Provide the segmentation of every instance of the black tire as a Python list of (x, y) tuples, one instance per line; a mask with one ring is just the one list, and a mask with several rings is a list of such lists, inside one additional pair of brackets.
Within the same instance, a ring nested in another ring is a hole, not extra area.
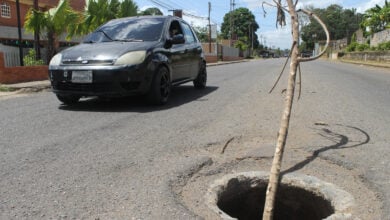
[(57, 94), (56, 97), (57, 95), (58, 100), (67, 105), (69, 105), (76, 104), (79, 100), (82, 97), (75, 95), (61, 95)]
[(155, 75), (151, 85), (151, 87), (147, 96), (148, 96), (148, 100), (151, 104), (160, 105), (167, 103), (171, 90), (171, 83), (168, 69), (164, 67), (160, 67), (157, 71), (156, 75)]
[(207, 74), (206, 65), (204, 64), (199, 71), (197, 78), (193, 81), (194, 87), (198, 89), (202, 89), (206, 87), (207, 79)]

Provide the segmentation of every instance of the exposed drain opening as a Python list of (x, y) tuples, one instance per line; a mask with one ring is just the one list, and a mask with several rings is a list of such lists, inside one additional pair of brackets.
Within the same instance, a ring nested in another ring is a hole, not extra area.
[[(334, 210), (330, 202), (313, 193), (297, 187), (291, 187), (285, 184), (281, 184), (277, 195), (274, 216), (274, 220), (302, 219), (319, 220), (323, 219), (334, 213)], [(265, 196), (267, 183), (263, 183), (253, 186), (252, 185), (251, 181), (232, 181), (236, 183), (231, 183), (220, 196), (217, 205), (224, 212), (234, 218), (251, 220), (252, 219), (261, 219), (265, 201)]]
[[(283, 220), (308, 219), (312, 220), (329, 219), (337, 218), (338, 219), (349, 219), (352, 215), (348, 213), (353, 205), (353, 199), (350, 194), (338, 188), (332, 184), (321, 181), (317, 178), (303, 175), (286, 175), (283, 179), (278, 191), (274, 215), (274, 220)], [(215, 183), (209, 192), (209, 197), (210, 207), (224, 219), (238, 219), (242, 220), (261, 219), (265, 201), (266, 188), (268, 183), (268, 174), (264, 172), (249, 172), (239, 174), (226, 176)]]

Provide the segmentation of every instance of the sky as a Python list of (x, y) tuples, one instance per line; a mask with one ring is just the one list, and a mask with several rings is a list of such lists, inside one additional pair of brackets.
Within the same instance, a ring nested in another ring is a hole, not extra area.
[[(231, 8), (230, 4), (231, 0), (148, 0), (133, 0), (138, 6), (139, 10), (145, 10), (146, 8), (155, 7), (159, 8), (165, 15), (172, 15), (171, 9), (182, 9), (184, 13), (183, 19), (193, 25), (202, 27), (208, 25), (208, 13), (209, 9), (208, 4), (211, 3), (211, 10), (210, 15), (212, 24), (216, 24), (220, 28), (225, 14), (229, 12)], [(265, 6), (266, 15), (264, 16), (262, 5), (263, 0), (239, 0), (235, 0), (235, 9), (242, 7), (248, 8), (256, 18), (256, 21), (260, 27), (256, 33), (258, 35), (260, 43), (272, 48), (289, 49), (291, 46), (291, 30), (289, 21), (287, 21), (287, 25), (282, 28), (276, 28), (276, 10), (271, 7)], [(382, 7), (385, 3), (385, 0), (299, 0), (298, 7), (296, 8), (303, 8), (306, 6), (313, 6), (316, 8), (325, 8), (332, 4), (336, 4), (340, 5), (345, 9), (356, 8), (358, 13), (363, 13), (368, 9), (373, 7), (377, 4)], [(274, 2), (271, 0), (264, 0), (269, 3)], [(282, 0), (282, 3), (286, 4), (286, 1)]]

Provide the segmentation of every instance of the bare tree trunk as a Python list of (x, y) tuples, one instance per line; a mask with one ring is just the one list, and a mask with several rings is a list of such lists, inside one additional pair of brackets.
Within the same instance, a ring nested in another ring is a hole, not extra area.
[(291, 17), (293, 43), (291, 55), (290, 70), (285, 101), (285, 107), (282, 115), (281, 124), (278, 134), (276, 148), (272, 165), (268, 184), (266, 194), (266, 198), (263, 215), (263, 220), (272, 220), (273, 218), (275, 204), (275, 200), (280, 180), (280, 173), (282, 162), (283, 155), (287, 138), (288, 132), (291, 113), (293, 104), (295, 88), (297, 70), (300, 62), (308, 61), (316, 59), (320, 56), (325, 52), (329, 42), (329, 34), (326, 27), (323, 23), (318, 17), (307, 11), (302, 10), (304, 13), (314, 17), (321, 25), (326, 33), (327, 37), (327, 43), (324, 50), (316, 57), (306, 59), (297, 57), (299, 56), (298, 44), (299, 38), (299, 26), (298, 17), (295, 5), (292, 0), (286, 0), (288, 4), (289, 9), (289, 13)]
[(298, 57), (299, 53), (298, 49), (299, 31), (299, 26), (298, 22), (297, 13), (293, 4), (291, 0), (287, 0), (289, 7), (289, 11), (291, 18), (292, 26), (293, 44), (291, 56), (290, 70), (288, 80), (288, 85), (286, 93), (285, 103), (285, 107), (282, 115), (281, 124), (278, 134), (276, 148), (272, 165), (271, 170), (269, 181), (266, 193), (266, 198), (264, 210), (263, 215), (263, 220), (272, 220), (274, 211), (276, 193), (278, 189), (280, 178), (280, 173), (283, 155), (285, 147), (288, 131), (295, 90), (296, 76), (298, 65)]
[[(35, 59), (37, 60), (41, 59), (40, 41), (39, 32), (38, 30), (34, 30), (34, 43), (35, 55)], [(34, 9), (38, 11), (39, 9), (38, 4), (38, 0), (34, 0), (33, 7), (34, 5)]]

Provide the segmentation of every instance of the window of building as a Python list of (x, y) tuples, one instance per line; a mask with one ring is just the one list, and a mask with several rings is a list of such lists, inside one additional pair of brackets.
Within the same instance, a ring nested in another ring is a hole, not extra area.
[(1, 17), (10, 18), (11, 16), (11, 9), (9, 4), (5, 3), (1, 3)]

